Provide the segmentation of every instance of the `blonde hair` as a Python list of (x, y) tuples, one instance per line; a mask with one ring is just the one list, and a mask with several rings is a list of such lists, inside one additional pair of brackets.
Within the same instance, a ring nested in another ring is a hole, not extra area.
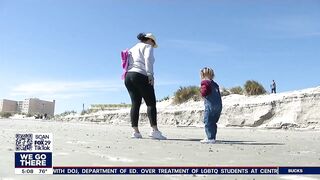
[(200, 73), (201, 77), (201, 79), (203, 79), (207, 78), (211, 80), (213, 79), (215, 75), (214, 76), (214, 72), (213, 69), (206, 67), (202, 69), (201, 69)]

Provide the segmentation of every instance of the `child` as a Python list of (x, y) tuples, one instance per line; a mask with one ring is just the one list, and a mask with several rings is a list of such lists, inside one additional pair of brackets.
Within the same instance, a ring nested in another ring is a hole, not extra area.
[(214, 73), (212, 69), (206, 67), (202, 69), (200, 73), (201, 77), (201, 94), (204, 99), (204, 103), (205, 107), (204, 113), (205, 133), (206, 131), (207, 138), (200, 141), (202, 143), (215, 143), (217, 130), (217, 123), (220, 117), (220, 116), (222, 109), (222, 102), (219, 87), (217, 83), (213, 81), (214, 75)]

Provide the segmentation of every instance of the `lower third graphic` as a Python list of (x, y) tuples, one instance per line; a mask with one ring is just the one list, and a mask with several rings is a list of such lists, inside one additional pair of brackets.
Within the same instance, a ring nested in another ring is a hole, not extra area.
[(15, 174), (53, 174), (52, 162), (53, 138), (51, 133), (32, 133), (30, 134), (16, 134), (16, 140), (15, 163)]

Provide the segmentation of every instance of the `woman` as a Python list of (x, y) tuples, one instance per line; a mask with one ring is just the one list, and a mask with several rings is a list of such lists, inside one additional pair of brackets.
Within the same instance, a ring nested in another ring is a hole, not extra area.
[(157, 120), (156, 99), (154, 89), (154, 77), (153, 66), (155, 59), (153, 55), (153, 48), (157, 47), (156, 39), (154, 35), (150, 33), (145, 34), (141, 33), (136, 37), (141, 41), (129, 50), (129, 60), (128, 71), (125, 78), (125, 85), (129, 93), (131, 100), (132, 104), (130, 114), (131, 124), (134, 130), (132, 138), (142, 138), (141, 134), (138, 127), (139, 113), (140, 108), (142, 99), (143, 98), (147, 106), (147, 113), (152, 129), (149, 136), (155, 139), (163, 140), (167, 138), (158, 130), (157, 124)]

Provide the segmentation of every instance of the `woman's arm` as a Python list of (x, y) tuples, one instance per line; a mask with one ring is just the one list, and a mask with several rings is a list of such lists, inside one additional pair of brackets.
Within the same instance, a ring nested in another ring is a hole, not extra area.
[(153, 76), (154, 74), (153, 67), (153, 63), (154, 65), (155, 59), (153, 53), (153, 47), (150, 45), (146, 45), (144, 52), (145, 64), (146, 71), (148, 76)]

